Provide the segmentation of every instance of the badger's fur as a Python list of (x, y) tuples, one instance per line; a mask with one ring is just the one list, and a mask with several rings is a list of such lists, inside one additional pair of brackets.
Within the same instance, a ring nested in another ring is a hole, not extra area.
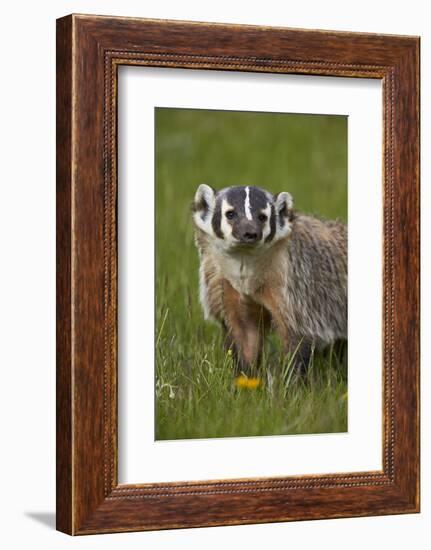
[(234, 351), (238, 370), (248, 374), (253, 373), (259, 362), (265, 331), (274, 327), (281, 339), (286, 353), (294, 353), (296, 365), (305, 366), (313, 348), (322, 348), (338, 340), (347, 338), (347, 226), (340, 222), (323, 220), (293, 211), (292, 196), (284, 191), (275, 196), (257, 187), (229, 187), (217, 192), (203, 183), (195, 194), (193, 217), (196, 229), (195, 238), (200, 257), (200, 300), (206, 317), (219, 321), (225, 329), (227, 346)]

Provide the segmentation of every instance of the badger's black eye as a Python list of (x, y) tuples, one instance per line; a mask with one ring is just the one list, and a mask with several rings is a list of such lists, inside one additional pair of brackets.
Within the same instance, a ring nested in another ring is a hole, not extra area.
[(262, 213), (262, 214), (259, 215), (258, 218), (259, 221), (264, 222), (268, 220), (266, 219), (268, 219), (266, 215)]
[(226, 218), (231, 220), (232, 219), (236, 216), (236, 215), (235, 211), (231, 210), (225, 213)]

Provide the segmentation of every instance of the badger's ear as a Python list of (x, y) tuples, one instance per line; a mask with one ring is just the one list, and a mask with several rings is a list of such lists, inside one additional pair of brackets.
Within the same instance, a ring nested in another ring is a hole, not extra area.
[(275, 200), (275, 206), (277, 214), (281, 217), (288, 217), (293, 208), (293, 199), (291, 195), (287, 192), (282, 192), (277, 194)]
[(205, 184), (201, 184), (198, 188), (194, 197), (193, 210), (193, 217), (196, 225), (206, 233), (211, 235), (213, 233), (212, 226), (212, 216), (215, 206), (215, 191), (209, 186)]
[(209, 186), (205, 184), (201, 184), (198, 188), (195, 195), (194, 202), (194, 208), (195, 212), (199, 212), (204, 218), (207, 212), (213, 210), (215, 202), (215, 191)]

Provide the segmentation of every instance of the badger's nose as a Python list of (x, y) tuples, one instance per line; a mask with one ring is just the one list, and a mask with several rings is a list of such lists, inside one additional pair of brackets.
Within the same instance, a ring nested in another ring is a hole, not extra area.
[(257, 241), (258, 236), (256, 232), (245, 232), (243, 235), (243, 241), (249, 243), (253, 243)]

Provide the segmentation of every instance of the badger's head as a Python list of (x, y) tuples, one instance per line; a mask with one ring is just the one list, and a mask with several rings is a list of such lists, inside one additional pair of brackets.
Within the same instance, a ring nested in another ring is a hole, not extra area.
[(260, 188), (249, 186), (228, 187), (217, 192), (207, 185), (203, 184), (198, 187), (194, 200), (194, 220), (197, 227), (214, 239), (217, 245), (226, 250), (254, 250), (273, 243), (289, 234), (293, 217), (293, 203), (291, 194), (284, 192), (274, 195)]

